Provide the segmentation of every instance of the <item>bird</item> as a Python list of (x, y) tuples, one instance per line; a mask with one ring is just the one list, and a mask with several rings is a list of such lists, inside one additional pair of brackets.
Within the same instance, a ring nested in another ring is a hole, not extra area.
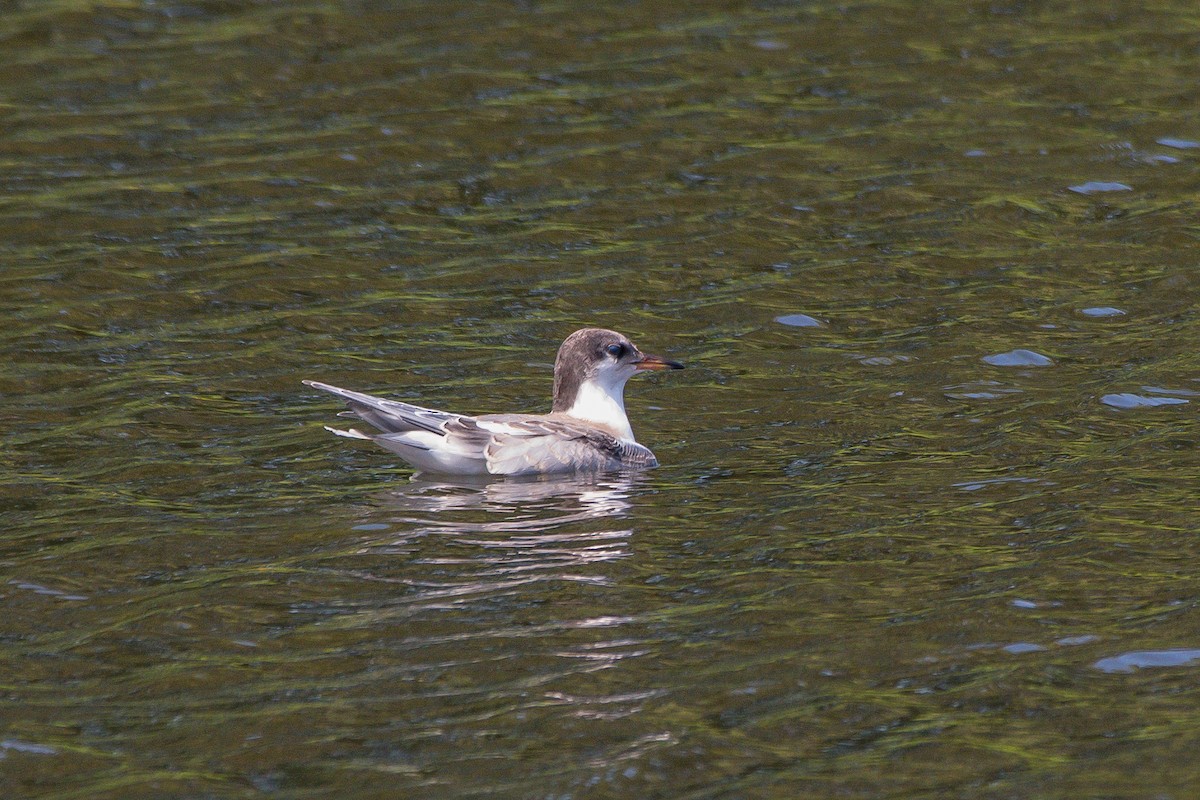
[(570, 334), (559, 347), (555, 361), (552, 411), (547, 414), (500, 413), (474, 416), (427, 408), (304, 379), (303, 384), (345, 399), (350, 409), (339, 414), (366, 422), (380, 432), (365, 433), (357, 429), (342, 430), (326, 426), (326, 430), (345, 438), (368, 440), (400, 456), (420, 472), (465, 476), (523, 476), (571, 472), (597, 472), (655, 467), (659, 463), (651, 450), (636, 441), (624, 407), (623, 392), (627, 380), (639, 372), (683, 369), (683, 364), (641, 351), (630, 339), (614, 330), (587, 327)]

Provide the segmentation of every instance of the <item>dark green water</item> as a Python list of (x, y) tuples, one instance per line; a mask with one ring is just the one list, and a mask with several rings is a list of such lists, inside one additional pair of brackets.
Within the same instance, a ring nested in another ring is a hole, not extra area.
[[(1198, 209), (1200, 18), (1192, 2), (748, 3), (392, 3), (82, 2), (0, 3), (0, 513), (0, 797), (63, 800), (189, 798), (1194, 798), (1200, 779), (1200, 626)], [(626, 396), (636, 432), (664, 464), (643, 476), (459, 486), (412, 480), (391, 454), (326, 435), (338, 404), (298, 383), (306, 377), (461, 411), (545, 410), (556, 343), (584, 323), (616, 328), (691, 369), (634, 382)]]

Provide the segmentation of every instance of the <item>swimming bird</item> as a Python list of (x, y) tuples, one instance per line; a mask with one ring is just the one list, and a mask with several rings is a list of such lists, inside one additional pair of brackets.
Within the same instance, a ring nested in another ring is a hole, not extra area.
[(378, 429), (380, 433), (325, 428), (338, 436), (372, 441), (398, 455), (418, 470), (453, 475), (494, 475), (511, 476), (580, 471), (600, 471), (657, 466), (655, 454), (635, 440), (624, 406), (623, 389), (629, 378), (642, 371), (683, 369), (683, 364), (640, 351), (626, 336), (611, 330), (587, 327), (570, 334), (559, 348), (555, 362), (552, 412), (548, 414), (493, 414), (471, 416), (417, 406), (307, 380), (303, 384), (340, 396), (351, 408), (338, 416), (355, 417)]

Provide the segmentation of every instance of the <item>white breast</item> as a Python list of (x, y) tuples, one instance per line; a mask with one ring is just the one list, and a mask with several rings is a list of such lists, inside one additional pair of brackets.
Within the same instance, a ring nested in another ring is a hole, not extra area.
[(634, 442), (634, 436), (623, 403), (623, 388), (625, 379), (614, 385), (607, 386), (595, 380), (589, 379), (580, 385), (573, 404), (565, 413), (577, 419), (607, 428), (620, 438)]

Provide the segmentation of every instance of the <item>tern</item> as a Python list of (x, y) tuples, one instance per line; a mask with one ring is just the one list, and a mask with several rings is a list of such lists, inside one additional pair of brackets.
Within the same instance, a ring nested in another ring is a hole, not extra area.
[(652, 451), (636, 441), (624, 407), (623, 392), (626, 382), (638, 372), (683, 369), (683, 364), (640, 351), (626, 336), (608, 329), (586, 328), (570, 334), (559, 348), (554, 368), (553, 406), (550, 414), (492, 414), (472, 416), (417, 406), (307, 380), (302, 383), (344, 399), (351, 409), (339, 415), (357, 418), (379, 430), (379, 434), (325, 427), (338, 436), (371, 441), (396, 454), (421, 471), (452, 475), (518, 476), (568, 472), (593, 472), (654, 467), (658, 462)]

